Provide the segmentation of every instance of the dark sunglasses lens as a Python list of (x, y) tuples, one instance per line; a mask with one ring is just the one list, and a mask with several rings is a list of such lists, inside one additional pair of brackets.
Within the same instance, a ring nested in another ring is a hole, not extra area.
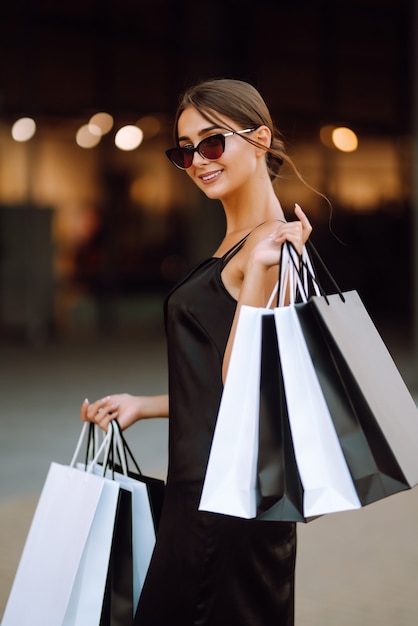
[(207, 138), (202, 141), (199, 145), (199, 151), (202, 156), (210, 160), (216, 160), (223, 154), (225, 146), (225, 139), (223, 135), (215, 135)]
[(167, 151), (166, 150), (166, 154), (173, 164), (182, 169), (186, 169), (191, 166), (193, 153), (187, 149), (181, 148), (174, 148)]
[(216, 160), (223, 154), (225, 147), (225, 139), (223, 135), (222, 134), (211, 136), (201, 141), (195, 149), (181, 148), (181, 147), (169, 149), (166, 153), (171, 162), (181, 169), (187, 169), (192, 165), (194, 152), (197, 150), (203, 158), (210, 160)]

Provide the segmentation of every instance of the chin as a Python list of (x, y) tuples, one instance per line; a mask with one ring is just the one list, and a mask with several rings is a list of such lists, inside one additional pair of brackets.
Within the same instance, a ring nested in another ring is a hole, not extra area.
[(213, 191), (209, 190), (205, 188), (204, 189), (200, 188), (201, 190), (207, 198), (216, 200), (220, 200), (221, 199), (220, 194)]
[(222, 201), (223, 197), (224, 197), (225, 193), (223, 193), (221, 189), (215, 187), (215, 186), (211, 187), (203, 186), (204, 187), (200, 187), (201, 191), (210, 199), (218, 200)]

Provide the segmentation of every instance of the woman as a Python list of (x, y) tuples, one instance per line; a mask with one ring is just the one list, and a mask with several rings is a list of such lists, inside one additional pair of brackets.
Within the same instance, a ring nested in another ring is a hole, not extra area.
[(246, 520), (198, 511), (198, 507), (224, 380), (241, 305), (265, 306), (277, 278), (281, 244), (289, 240), (299, 251), (311, 233), (310, 223), (300, 207), (295, 208), (296, 220), (287, 223), (272, 184), (283, 161), (291, 164), (262, 97), (250, 84), (235, 80), (219, 79), (204, 82), (188, 90), (181, 99), (175, 121), (176, 147), (166, 152), (169, 159), (186, 173), (207, 196), (222, 201), (226, 219), (226, 233), (214, 255), (196, 267), (173, 289), (166, 302), (166, 321), (169, 373), (169, 394), (149, 397), (123, 394), (109, 396), (90, 404), (86, 399), (81, 408), (81, 419), (96, 422), (106, 429), (110, 420), (117, 418), (123, 429), (140, 419), (169, 416), (169, 464), (165, 502), (156, 546), (134, 623), (138, 626), (269, 626), (289, 626), (293, 624), (294, 574), (296, 547), (295, 524)]

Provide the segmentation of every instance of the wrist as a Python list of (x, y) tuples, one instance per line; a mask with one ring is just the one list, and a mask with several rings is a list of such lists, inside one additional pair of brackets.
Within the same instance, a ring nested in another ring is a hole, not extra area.
[(248, 260), (245, 276), (253, 277), (261, 280), (265, 277), (272, 266), (271, 260), (267, 258), (260, 251), (254, 250), (251, 254)]
[(161, 395), (151, 396), (141, 396), (139, 399), (138, 408), (137, 419), (146, 419), (160, 417), (168, 417), (168, 396), (165, 394)]

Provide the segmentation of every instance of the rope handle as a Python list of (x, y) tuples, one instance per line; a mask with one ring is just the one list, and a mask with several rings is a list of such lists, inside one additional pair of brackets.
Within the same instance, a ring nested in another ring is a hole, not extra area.
[[(103, 453), (104, 458), (108, 459), (113, 442), (114, 428), (109, 428), (97, 450), (93, 452), (93, 458), (85, 464), (85, 471), (92, 474), (94, 466), (98, 464)], [(87, 446), (88, 450), (91, 449), (91, 432), (90, 423), (86, 422), (83, 425), (73, 456), (70, 462), (70, 467), (75, 467), (82, 445), (87, 436), (88, 439)]]
[(276, 298), (276, 306), (280, 307), (285, 305), (286, 295), (289, 294), (290, 303), (295, 304), (299, 292), (303, 301), (307, 301), (309, 292), (309, 285), (311, 284), (316, 295), (322, 295), (321, 290), (316, 278), (311, 259), (305, 245), (301, 256), (297, 251), (295, 247), (289, 242), (285, 242), (282, 246), (281, 251), (281, 257), (279, 267), (279, 278), (274, 287), (267, 304), (267, 308), (272, 308), (273, 304)]
[[(318, 251), (312, 242), (308, 239), (306, 246), (310, 253), (314, 255), (328, 279), (333, 286), (342, 301), (345, 302), (345, 298), (342, 291), (323, 260)], [(321, 295), (326, 296), (325, 290), (322, 287), (317, 278), (317, 274), (315, 270), (313, 264), (312, 259), (313, 258), (309, 257), (311, 268), (311, 274), (313, 279), (317, 284), (321, 291)]]
[(279, 267), (279, 278), (268, 301), (267, 308), (272, 308), (274, 301), (277, 295), (276, 306), (284, 306), (287, 293), (289, 296), (290, 304), (294, 304), (297, 300), (298, 294), (303, 302), (307, 302), (311, 293), (317, 296), (322, 296), (329, 303), (326, 292), (318, 278), (312, 257), (314, 255), (319, 264), (342, 301), (345, 302), (344, 296), (340, 288), (312, 242), (308, 240), (303, 248), (301, 256), (291, 242), (286, 242), (282, 245), (280, 262)]
[[(108, 430), (105, 434), (96, 423), (88, 422), (84, 423), (72, 458), (70, 463), (70, 467), (74, 467), (80, 454), (81, 448), (85, 440), (87, 439), (84, 467), (86, 472), (92, 473), (94, 468), (102, 458), (103, 474), (104, 476), (107, 470), (111, 468), (113, 476), (116, 460), (118, 460), (123, 474), (128, 476), (129, 468), (129, 460), (132, 462), (138, 474), (142, 476), (142, 472), (135, 458), (122, 433), (122, 430), (117, 420), (112, 420), (109, 424)], [(102, 441), (98, 443), (98, 433), (103, 433)]]

